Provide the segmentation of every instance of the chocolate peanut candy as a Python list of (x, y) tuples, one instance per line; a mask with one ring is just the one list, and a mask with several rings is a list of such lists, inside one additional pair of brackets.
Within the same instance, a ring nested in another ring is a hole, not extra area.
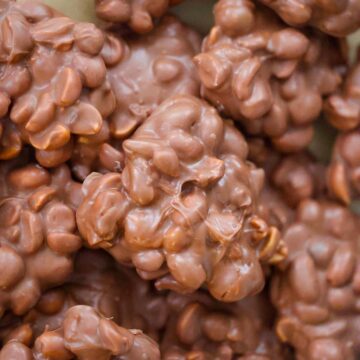
[(16, 155), (21, 144), (17, 142), (5, 115), (11, 99), (12, 104), (9, 116), (20, 135), (21, 141), (30, 144), (35, 148), (38, 162), (47, 167), (54, 167), (70, 159), (74, 142), (80, 137), (83, 141), (101, 132), (104, 119), (114, 110), (115, 102), (111, 100), (113, 96), (106, 78), (106, 60), (100, 53), (105, 44), (106, 35), (91, 23), (78, 23), (57, 13), (47, 6), (32, 2), (18, 3), (7, 0), (0, 9), (0, 25), (2, 32), (0, 43), (3, 51), (0, 60), (2, 75), (0, 87), (1, 116), (5, 116), (3, 123), (2, 146), (6, 145), (4, 151)]
[(324, 32), (333, 36), (343, 37), (357, 30), (360, 25), (360, 3), (356, 0), (347, 0), (343, 1), (333, 0), (324, 1), (310, 0), (297, 0), (293, 1), (283, 0), (261, 0), (261, 2), (271, 8), (287, 23), (292, 26), (298, 27), (308, 25), (313, 26)]
[(2, 162), (0, 172), (0, 212), (1, 216), (0, 235), (0, 270), (2, 274), (0, 284), (0, 317), (6, 309), (11, 309), (16, 315), (22, 315), (35, 305), (41, 295), (46, 289), (62, 284), (73, 270), (73, 254), (81, 247), (82, 241), (78, 234), (75, 219), (75, 209), (79, 203), (81, 194), (79, 184), (71, 180), (69, 169), (64, 165), (51, 172), (35, 164), (29, 164), (20, 168), (14, 167), (12, 162)]
[(206, 284), (212, 295), (223, 301), (234, 301), (260, 291), (264, 284), (261, 262), (276, 262), (282, 258), (282, 247), (276, 228), (270, 227), (257, 216), (257, 203), (263, 180), (263, 171), (247, 161), (248, 147), (241, 133), (229, 122), (224, 122), (213, 108), (197, 98), (183, 95), (170, 98), (161, 104), (137, 130), (131, 138), (124, 141), (125, 167), (122, 173), (111, 173), (104, 175), (93, 173), (85, 181), (83, 187), (84, 199), (77, 212), (77, 222), (80, 233), (90, 247), (107, 249), (119, 262), (135, 266), (140, 275), (147, 279), (157, 279), (157, 288), (170, 289), (182, 292), (192, 292)]
[[(72, 159), (72, 167), (76, 176), (82, 180), (92, 171), (104, 172), (109, 171), (115, 172), (124, 169), (124, 159), (122, 149), (122, 140), (130, 136), (143, 121), (165, 100), (173, 95), (182, 94), (199, 95), (200, 83), (192, 59), (200, 50), (200, 38), (198, 34), (183, 24), (173, 16), (165, 16), (152, 32), (143, 36), (132, 35), (123, 37), (115, 32), (110, 34), (102, 53), (107, 60), (108, 65), (107, 76), (114, 95), (115, 109), (98, 135), (86, 139), (80, 138), (74, 149)], [(101, 102), (101, 96), (98, 101), (105, 109), (109, 106)], [(117, 59), (113, 64), (112, 58)], [(111, 101), (110, 107), (114, 106)]]
[(219, 303), (210, 298), (206, 293), (198, 292), (192, 295), (185, 296), (172, 293), (168, 294), (169, 311), (170, 315), (161, 345), (162, 359), (181, 360), (196, 358), (207, 360), (214, 359), (218, 360), (245, 359), (278, 360), (287, 358), (285, 349), (276, 338), (273, 330), (275, 313), (265, 293), (260, 294), (238, 302), (230, 304)]
[(95, 0), (96, 6), (96, 15), (103, 20), (113, 23), (125, 23), (133, 30), (138, 33), (146, 33), (154, 29), (154, 19), (159, 18), (164, 15), (170, 6), (180, 3), (183, 0)]
[(53, 331), (46, 330), (36, 339), (34, 348), (32, 350), (28, 347), (20, 342), (16, 341), (12, 341), (6, 344), (1, 350), (0, 355), (1, 360), (9, 359), (26, 360), (30, 359), (69, 360), (73, 359), (86, 360), (114, 360), (118, 359), (135, 360), (145, 356), (150, 360), (155, 360), (160, 359), (160, 354), (158, 346), (153, 340), (138, 330), (129, 330), (119, 326), (110, 319), (106, 318), (90, 306), (78, 305), (68, 309), (65, 314), (60, 328)]
[(299, 360), (332, 359), (354, 359), (356, 353), (360, 351), (359, 332), (360, 327), (359, 306), (359, 289), (360, 269), (359, 246), (360, 242), (359, 233), (359, 218), (346, 208), (332, 202), (325, 201), (305, 200), (299, 205), (294, 223), (289, 226), (283, 234), (283, 238), (288, 248), (288, 254), (283, 270), (278, 270), (272, 280), (272, 300), (278, 311), (277, 333), (281, 340), (290, 344), (294, 347)]
[(249, 0), (220, 0), (214, 7), (215, 25), (203, 43), (202, 53), (196, 56), (195, 60), (202, 84), (202, 95), (219, 109), (223, 113), (240, 122), (248, 134), (269, 138), (278, 151), (287, 153), (300, 151), (309, 144), (313, 135), (313, 123), (321, 113), (324, 99), (335, 91), (341, 82), (341, 67), (346, 63), (343, 59), (341, 45), (338, 40), (310, 29), (298, 30), (285, 25), (274, 13), (264, 7)]
[(358, 90), (360, 83), (360, 58), (358, 61), (348, 73), (342, 89), (339, 89), (338, 93), (334, 94), (327, 99), (325, 106), (325, 111), (327, 119), (332, 126), (342, 131), (348, 131), (353, 130), (360, 125), (360, 95)]
[[(28, 345), (32, 344), (32, 339), (36, 338), (45, 330), (55, 330), (60, 327), (67, 310), (76, 305), (85, 305), (90, 306), (107, 318), (111, 318), (116, 324), (128, 328), (139, 329), (155, 339), (159, 339), (161, 330), (166, 322), (168, 315), (168, 309), (164, 295), (155, 292), (150, 282), (141, 279), (133, 270), (117, 266), (116, 261), (104, 252), (83, 249), (76, 256), (73, 272), (67, 280), (64, 285), (47, 291), (42, 296), (34, 308), (29, 311), (20, 319), (14, 319), (2, 331), (3, 342), (18, 340)], [(26, 343), (23, 339), (29, 339)]]

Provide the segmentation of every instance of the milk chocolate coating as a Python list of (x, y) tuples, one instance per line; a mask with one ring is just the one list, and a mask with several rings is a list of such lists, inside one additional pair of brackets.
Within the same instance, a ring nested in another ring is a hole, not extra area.
[(96, 13), (98, 17), (106, 21), (114, 23), (125, 23), (133, 30), (138, 33), (146, 33), (154, 29), (154, 19), (159, 18), (164, 15), (170, 6), (180, 3), (183, 0), (95, 0), (96, 8)]
[(357, 63), (348, 74), (343, 87), (339, 92), (329, 97), (326, 103), (325, 109), (327, 118), (330, 123), (339, 130), (346, 131), (352, 130), (360, 125), (360, 95), (358, 89), (360, 85), (360, 57)]
[(123, 145), (125, 153), (125, 167), (122, 173), (111, 173), (104, 175), (93, 173), (85, 181), (83, 187), (84, 199), (77, 211), (77, 223), (81, 234), (90, 247), (107, 249), (119, 262), (135, 266), (142, 277), (156, 279), (158, 288), (187, 292), (193, 291), (205, 284), (213, 296), (223, 301), (234, 301), (260, 291), (264, 283), (260, 261), (270, 262), (282, 255), (276, 229), (266, 225), (257, 215), (257, 201), (263, 180), (263, 171), (247, 161), (248, 148), (243, 136), (228, 122), (224, 122), (213, 108), (199, 99), (189, 96), (175, 96), (162, 103), (156, 110)]
[(204, 359), (204, 360), (217, 359), (229, 360), (233, 359), (274, 360), (286, 359), (286, 351), (276, 338), (273, 328), (274, 310), (264, 293), (232, 304), (227, 304), (216, 302), (204, 293), (199, 292), (189, 296), (183, 296), (172, 293), (168, 295), (168, 302), (170, 315), (161, 345), (162, 359), (169, 360)]
[(157, 344), (150, 338), (138, 330), (129, 330), (119, 326), (110, 319), (103, 316), (92, 307), (83, 305), (78, 305), (70, 308), (66, 311), (60, 328), (56, 330), (52, 331), (47, 330), (37, 338), (33, 350), (32, 350), (20, 342), (12, 341), (6, 344), (0, 352), (0, 360), (8, 359), (25, 360), (31, 359), (64, 360), (78, 359), (79, 360), (136, 360), (142, 358), (152, 360), (160, 359), (160, 353)]
[(2, 32), (0, 47), (4, 48), (4, 55), (0, 60), (3, 74), (1, 80), (0, 88), (13, 103), (10, 113), (10, 118), (16, 125), (21, 134), (22, 141), (30, 144), (36, 149), (37, 160), (43, 165), (49, 167), (56, 166), (70, 159), (74, 140), (83, 141), (101, 131), (104, 118), (114, 110), (109, 97), (113, 96), (106, 78), (106, 60), (100, 53), (105, 43), (106, 35), (91, 23), (78, 23), (53, 11), (48, 7), (32, 2), (18, 4), (8, 0), (0, 9), (0, 25)]
[(360, 25), (360, 4), (358, 0), (328, 0), (324, 1), (310, 0), (259, 0), (264, 4), (271, 8), (287, 23), (292, 26), (299, 26), (310, 25), (315, 27), (326, 33), (335, 36), (343, 37), (358, 29)]
[[(20, 154), (23, 147), (23, 143), (21, 137), (21, 135), (15, 124), (10, 121), (6, 113), (5, 116), (0, 119), (0, 160), (7, 160), (12, 159), (16, 157)], [(7, 100), (10, 105), (10, 100), (8, 97)], [(3, 96), (0, 92), (0, 98)]]
[(239, 122), (250, 135), (259, 135), (270, 138), (275, 147), (282, 152), (296, 152), (310, 144), (313, 133), (313, 123), (321, 113), (324, 98), (336, 90), (341, 81), (339, 66), (344, 64), (340, 44), (336, 39), (312, 30), (298, 30), (288, 27), (269, 10), (248, 0), (220, 0), (214, 7), (215, 26), (204, 41), (202, 53), (196, 56), (195, 60), (202, 84), (202, 95), (222, 112)]
[(326, 167), (315, 159), (309, 151), (304, 150), (295, 154), (282, 154), (278, 152), (261, 138), (250, 138), (248, 142), (250, 151), (249, 158), (258, 166), (264, 169), (269, 186), (273, 187), (287, 204), (294, 208), (304, 199), (317, 198), (323, 197), (327, 195), (326, 182)]
[(114, 94), (116, 103), (115, 110), (104, 127), (102, 134), (77, 144), (73, 157), (73, 169), (77, 177), (83, 180), (91, 171), (120, 171), (124, 167), (121, 140), (127, 137), (167, 98), (177, 94), (184, 94), (199, 95), (200, 85), (192, 57), (200, 51), (200, 38), (198, 34), (184, 25), (173, 16), (166, 16), (152, 32), (144, 36), (127, 36), (123, 41), (118, 33), (113, 33), (105, 47), (102, 53), (110, 58), (112, 53), (121, 53), (119, 61), (108, 66), (108, 79)]
[[(140, 279), (133, 270), (117, 266), (115, 260), (102, 251), (86, 250), (81, 250), (77, 256), (75, 262), (74, 271), (64, 285), (43, 294), (37, 305), (22, 318), (20, 324), (16, 318), (2, 336), (6, 342), (25, 338), (25, 335), (19, 335), (26, 324), (30, 327), (32, 337), (37, 338), (45, 329), (54, 330), (60, 327), (67, 310), (75, 305), (85, 305), (90, 306), (107, 318), (111, 318), (116, 324), (128, 328), (141, 330), (155, 339), (159, 340), (159, 332), (165, 325), (168, 313), (165, 297), (152, 289), (150, 282)], [(30, 340), (26, 345), (32, 344)]]
[(76, 183), (71, 180), (69, 169), (64, 165), (50, 173), (36, 164), (31, 164), (18, 168), (13, 168), (12, 163), (3, 162), (0, 167), (0, 270), (1, 274), (0, 287), (0, 317), (6, 309), (10, 309), (17, 315), (23, 314), (35, 305), (44, 290), (63, 283), (72, 270), (73, 266), (73, 254), (80, 248), (82, 241), (77, 234), (74, 208), (78, 205), (80, 194), (80, 184)]
[(354, 354), (360, 350), (359, 332), (360, 326), (359, 305), (360, 295), (359, 219), (347, 209), (335, 203), (325, 201), (305, 200), (299, 205), (296, 216), (296, 221), (288, 227), (283, 236), (289, 251), (285, 266), (283, 271), (278, 271), (272, 279), (272, 300), (279, 313), (279, 318), (277, 324), (277, 333), (281, 340), (290, 344), (294, 347), (299, 360), (331, 359), (335, 360), (356, 358)]
[(356, 129), (348, 132), (339, 134), (334, 145), (331, 162), (328, 169), (327, 176), (327, 184), (332, 196), (344, 204), (349, 205), (352, 200), (358, 198), (360, 193), (360, 179), (359, 175), (360, 167), (360, 129)]

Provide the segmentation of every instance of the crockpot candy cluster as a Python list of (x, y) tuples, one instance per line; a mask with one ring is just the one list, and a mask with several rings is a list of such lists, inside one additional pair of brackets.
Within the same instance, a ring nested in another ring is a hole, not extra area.
[(206, 360), (215, 359), (272, 360), (288, 359), (288, 349), (281, 345), (272, 330), (274, 311), (265, 293), (231, 304), (225, 304), (217, 302), (204, 293), (198, 292), (190, 296), (185, 296), (173, 293), (169, 294), (167, 301), (169, 308), (169, 317), (161, 347), (163, 359), (170, 360), (202, 359)]
[[(360, 353), (360, 220), (350, 205), (360, 195), (360, 130), (359, 59), (349, 68), (345, 36), (360, 28), (360, 2), (356, 0), (214, 0), (214, 26), (203, 37), (172, 14), (182, 0), (91, 0), (100, 21), (96, 24), (76, 21), (37, 1), (0, 0), (0, 360), (330, 360), (355, 359)], [(320, 163), (309, 147), (318, 121), (326, 122), (339, 131), (329, 164)]]
[(121, 263), (134, 264), (142, 278), (157, 279), (158, 289), (170, 289), (186, 292), (193, 291), (205, 284), (215, 297), (224, 301), (233, 301), (260, 291), (264, 282), (260, 261), (277, 262), (281, 260), (283, 248), (276, 228), (270, 227), (256, 214), (257, 201), (263, 182), (263, 171), (246, 161), (248, 149), (242, 134), (229, 122), (224, 122), (213, 108), (197, 98), (183, 95), (170, 98), (162, 103), (156, 110), (123, 145), (125, 153), (125, 167), (121, 174), (111, 173), (105, 175), (93, 174), (86, 179), (83, 186), (84, 198), (77, 212), (77, 222), (81, 234), (89, 246), (106, 248)]
[(334, 92), (341, 81), (340, 70), (344, 62), (339, 41), (328, 36), (312, 30), (297, 30), (286, 25), (269, 10), (248, 0), (219, 0), (214, 7), (215, 25), (203, 43), (202, 53), (196, 56), (195, 60), (202, 83), (202, 95), (217, 107), (222, 112), (239, 122), (249, 134), (269, 137), (277, 149), (283, 152), (293, 152), (298, 151), (310, 144), (313, 134), (313, 123), (321, 113), (324, 98)]
[(272, 299), (279, 312), (279, 318), (276, 328), (278, 336), (295, 347), (298, 359), (355, 359), (354, 350), (360, 350), (359, 333), (360, 327), (359, 304), (360, 255), (359, 219), (347, 209), (337, 204), (327, 201), (305, 200), (299, 205), (296, 216), (296, 221), (287, 228), (284, 234), (284, 240), (288, 247), (288, 256), (284, 270), (276, 273), (272, 280)]
[(80, 193), (79, 184), (71, 180), (70, 171), (65, 165), (58, 168), (50, 173), (39, 165), (30, 163), (22, 167), (17, 167), (12, 163), (2, 163), (0, 169), (0, 212), (1, 216), (0, 235), (0, 317), (8, 308), (18, 315), (23, 314), (36, 304), (44, 290), (63, 283), (73, 270), (73, 255), (81, 246), (82, 241), (76, 229), (75, 214), (75, 209), (78, 205)]
[(122, 140), (130, 136), (139, 125), (166, 99), (172, 95), (183, 94), (199, 95), (200, 86), (195, 67), (192, 61), (193, 56), (200, 51), (200, 38), (198, 34), (184, 25), (173, 16), (167, 15), (150, 34), (142, 36), (129, 35), (122, 38), (117, 31), (110, 34), (105, 52), (109, 58), (117, 59), (108, 68), (108, 78), (113, 95), (109, 100), (108, 106), (114, 110), (104, 125), (101, 132), (96, 136), (78, 141), (72, 157), (73, 170), (76, 176), (82, 180), (93, 171), (122, 171), (124, 159), (122, 148)]

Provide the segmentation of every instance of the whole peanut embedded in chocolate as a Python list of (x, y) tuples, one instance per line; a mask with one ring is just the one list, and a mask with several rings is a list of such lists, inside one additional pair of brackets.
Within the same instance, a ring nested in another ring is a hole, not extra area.
[(73, 267), (73, 254), (80, 248), (82, 241), (77, 233), (74, 209), (77, 205), (81, 194), (78, 183), (72, 182), (68, 168), (64, 165), (50, 173), (38, 165), (30, 164), (20, 168), (13, 168), (12, 163), (2, 162), (0, 172), (0, 271), (1, 275), (0, 284), (0, 317), (6, 309), (10, 309), (17, 315), (23, 314), (36, 304), (41, 295), (46, 289), (63, 283), (70, 274)]
[(298, 26), (311, 25), (330, 35), (343, 37), (357, 30), (360, 25), (360, 4), (358, 0), (328, 0), (324, 1), (312, 0), (259, 0), (264, 4), (270, 7), (286, 22), (292, 26)]
[(283, 258), (281, 244), (276, 228), (270, 227), (257, 216), (257, 201), (263, 180), (263, 171), (257, 168), (246, 160), (248, 151), (247, 145), (241, 134), (228, 122), (224, 122), (213, 108), (197, 98), (189, 96), (177, 96), (168, 99), (142, 124), (130, 139), (124, 141), (125, 167), (121, 174), (111, 173), (104, 175), (93, 173), (85, 181), (83, 187), (84, 199), (77, 212), (77, 225), (88, 246), (105, 248), (121, 263), (134, 265), (142, 277), (156, 279), (158, 289), (171, 289), (182, 292), (191, 292), (206, 284), (213, 297), (225, 301), (234, 301), (260, 291), (264, 283), (260, 261), (275, 263)]
[(306, 147), (310, 143), (313, 133), (313, 123), (320, 115), (324, 98), (336, 90), (341, 81), (339, 67), (344, 64), (340, 43), (331, 37), (312, 30), (301, 31), (288, 27), (269, 10), (248, 0), (221, 0), (214, 6), (215, 26), (203, 43), (203, 52), (194, 58), (202, 84), (202, 94), (222, 112), (239, 122), (250, 135), (260, 135), (270, 138), (276, 148), (282, 152), (294, 152)]
[(295, 349), (299, 360), (332, 359), (332, 360), (353, 359), (360, 348), (359, 334), (360, 328), (359, 303), (360, 296), (359, 219), (346, 208), (331, 202), (310, 200), (305, 200), (298, 207), (296, 221), (287, 228), (284, 234), (284, 239), (289, 251), (283, 271), (278, 271), (272, 279), (272, 300), (279, 313), (277, 325), (277, 333), (281, 340), (292, 345)]
[(203, 360), (220, 359), (276, 360), (287, 359), (286, 350), (281, 345), (272, 331), (274, 315), (274, 310), (266, 297), (265, 293), (231, 304), (226, 304), (215, 301), (202, 291), (186, 296), (173, 293), (168, 294), (168, 303), (170, 316), (166, 326), (161, 344), (161, 351), (163, 360), (205, 359)]
[(138, 330), (129, 330), (119, 326), (110, 319), (104, 317), (92, 307), (83, 305), (77, 305), (68, 309), (65, 314), (60, 328), (53, 331), (47, 330), (36, 339), (34, 348), (32, 350), (18, 341), (12, 341), (6, 344), (2, 349), (0, 353), (0, 360), (14, 359), (19, 360), (44, 359), (69, 360), (73, 359), (86, 360), (114, 360), (118, 359), (131, 360), (136, 360), (142, 358), (146, 353), (146, 359), (152, 360), (156, 360), (160, 359), (160, 354), (158, 346), (153, 340)]
[[(108, 67), (107, 76), (115, 97), (115, 109), (108, 122), (104, 123), (101, 133), (95, 136), (84, 139), (80, 138), (75, 147), (72, 158), (73, 169), (77, 177), (83, 179), (92, 171), (121, 171), (123, 167), (123, 156), (121, 146), (121, 141), (132, 133), (164, 100), (173, 95), (180, 94), (189, 94), (198, 96), (200, 85), (192, 59), (194, 55), (200, 51), (200, 39), (199, 35), (172, 16), (166, 16), (152, 32), (144, 36), (136, 36), (132, 35), (122, 38), (116, 33), (111, 34), (103, 47), (102, 55), (105, 59)], [(113, 62), (112, 57), (118, 60)], [(101, 105), (101, 97), (98, 100)]]
[(360, 129), (356, 129), (345, 133), (339, 134), (334, 145), (331, 162), (328, 169), (327, 176), (327, 184), (332, 196), (346, 205), (350, 204), (351, 200), (358, 197), (360, 192)]
[(136, 32), (141, 33), (145, 33), (154, 29), (154, 19), (158, 18), (164, 15), (168, 8), (172, 5), (179, 4), (182, 0), (95, 0), (96, 6), (96, 13), (98, 17), (106, 21), (114, 23), (126, 23)]

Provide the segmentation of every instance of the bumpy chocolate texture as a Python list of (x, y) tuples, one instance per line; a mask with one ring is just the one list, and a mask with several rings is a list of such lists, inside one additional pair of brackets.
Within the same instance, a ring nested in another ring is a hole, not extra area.
[(353, 129), (360, 125), (360, 95), (359, 91), (360, 81), (360, 57), (358, 62), (352, 69), (347, 76), (346, 80), (342, 89), (339, 93), (330, 96), (326, 103), (325, 109), (327, 118), (331, 124), (338, 129), (344, 131), (352, 130)]
[(0, 88), (13, 102), (10, 114), (11, 120), (15, 123), (23, 141), (30, 144), (36, 148), (38, 161), (47, 166), (55, 166), (70, 158), (73, 139), (75, 135), (86, 137), (96, 134), (101, 130), (104, 116), (108, 115), (109, 107), (105, 109), (99, 105), (106, 100), (105, 95), (109, 91), (106, 79), (106, 65), (100, 53), (104, 45), (105, 35), (91, 23), (76, 23), (70, 19), (55, 13), (48, 7), (34, 2), (19, 4), (12, 1), (2, 1), (0, 9), (0, 25), (2, 32), (0, 44), (3, 51), (0, 63), (2, 73)]
[(7, 308), (19, 315), (24, 313), (36, 304), (42, 292), (48, 288), (63, 283), (73, 268), (73, 258), (72, 254), (80, 248), (82, 241), (77, 234), (74, 208), (77, 206), (81, 193), (80, 184), (71, 181), (70, 172), (65, 165), (50, 173), (37, 165), (30, 164), (21, 168), (11, 169), (11, 163), (2, 163), (0, 171), (0, 215), (1, 219), (0, 232), (0, 270), (1, 274), (0, 287), (0, 317)]
[(12, 341), (6, 344), (0, 352), (0, 359), (30, 360), (34, 358), (38, 359), (57, 360), (69, 360), (73, 359), (86, 360), (115, 360), (119, 359), (130, 360), (135, 360), (146, 357), (146, 359), (152, 360), (156, 360), (160, 359), (160, 353), (157, 344), (150, 338), (137, 330), (128, 330), (119, 326), (110, 319), (104, 317), (90, 306), (78, 305), (67, 310), (60, 328), (53, 331), (46, 330), (43, 334), (36, 339), (34, 349), (32, 350), (20, 342)]
[(154, 29), (154, 19), (159, 18), (164, 15), (170, 6), (180, 3), (183, 0), (95, 0), (96, 6), (96, 13), (98, 17), (106, 21), (114, 23), (126, 23), (135, 31), (139, 33), (145, 33)]
[[(105, 317), (112, 320), (116, 324), (125, 328), (139, 329), (145, 332), (154, 339), (159, 339), (159, 330), (163, 328), (168, 315), (166, 300), (163, 295), (157, 294), (152, 290), (149, 282), (140, 279), (132, 270), (117, 267), (115, 262), (110, 256), (103, 252), (97, 251), (81, 250), (76, 257), (74, 272), (63, 286), (50, 290), (43, 295), (37, 305), (21, 318), (12, 319), (6, 327), (0, 328), (0, 335), (4, 344), (15, 341), (31, 347), (33, 343), (43, 343), (41, 334), (45, 331), (52, 333), (61, 327), (68, 311), (76, 305), (85, 305), (90, 307)], [(153, 348), (149, 353), (149, 359), (151, 354), (157, 354), (158, 350)], [(130, 338), (129, 343), (133, 342)]]
[[(117, 267), (115, 261), (108, 254), (98, 251), (82, 250), (76, 258), (74, 271), (64, 286), (50, 290), (43, 295), (35, 308), (29, 311), (22, 319), (22, 324), (19, 328), (16, 320), (9, 333), (4, 333), (3, 337), (7, 340), (20, 340), (31, 336), (19, 335), (24, 324), (29, 324), (32, 336), (36, 338), (45, 330), (54, 330), (59, 327), (67, 310), (73, 305), (85, 305), (90, 306), (119, 325), (128, 328), (140, 329), (155, 339), (159, 339), (159, 332), (164, 326), (168, 313), (165, 299), (163, 295), (157, 294), (153, 291), (150, 282), (140, 279), (133, 270)], [(32, 344), (29, 340), (26, 345)]]
[(85, 181), (83, 187), (84, 199), (77, 211), (77, 223), (80, 231), (89, 246), (106, 248), (119, 262), (134, 265), (142, 277), (158, 279), (157, 284), (159, 289), (169, 288), (179, 291), (194, 291), (205, 283), (214, 297), (226, 301), (234, 301), (261, 290), (264, 280), (259, 260), (275, 262), (281, 259), (281, 243), (276, 229), (268, 226), (256, 216), (257, 200), (263, 181), (263, 171), (246, 161), (248, 149), (246, 142), (240, 133), (229, 123), (224, 122), (213, 108), (197, 98), (183, 95), (168, 99), (141, 125), (131, 138), (123, 142), (126, 164), (122, 174), (111, 173), (104, 175), (93, 173)]
[[(70, 19), (53, 13), (50, 8), (34, 3), (19, 4), (9, 1), (0, 10), (0, 19), (2, 30), (2, 46), (7, 50), (0, 64), (3, 73), (0, 83), (0, 115), (4, 114), (0, 127), (2, 158), (15, 157), (21, 148), (21, 140), (35, 147), (38, 162), (45, 167), (54, 167), (73, 157), (75, 172), (82, 179), (93, 169), (87, 170), (92, 166), (100, 168), (121, 167), (122, 156), (117, 147), (117, 139), (128, 135), (147, 113), (172, 93), (187, 93), (198, 95), (199, 85), (192, 59), (200, 46), (199, 36), (172, 17), (165, 18), (153, 33), (142, 39), (129, 39), (128, 45), (120, 36), (104, 33), (90, 23), (77, 23)], [(9, 124), (6, 114), (11, 98), (14, 102), (9, 116), (16, 126)], [(114, 111), (113, 117), (107, 120)]]
[(152, 32), (144, 36), (131, 36), (122, 41), (119, 35), (114, 32), (105, 46), (103, 53), (110, 57), (112, 53), (121, 55), (113, 56), (120, 61), (108, 66), (108, 79), (114, 94), (116, 101), (115, 111), (104, 125), (102, 133), (95, 137), (79, 142), (74, 152), (73, 161), (73, 168), (77, 176), (83, 180), (92, 171), (120, 171), (123, 167), (123, 155), (121, 149), (121, 139), (128, 137), (160, 103), (172, 95), (183, 94), (199, 95), (200, 85), (192, 57), (200, 51), (200, 39), (199, 35), (171, 16), (166, 16)]
[(231, 304), (226, 304), (215, 301), (204, 293), (199, 292), (187, 296), (170, 293), (167, 298), (170, 316), (168, 320), (160, 346), (163, 360), (170, 360), (205, 359), (203, 360), (218, 359), (229, 360), (233, 359), (256, 360), (285, 359), (286, 352), (277, 339), (273, 330), (274, 311), (265, 293)]
[(315, 27), (326, 33), (335, 36), (345, 36), (358, 29), (360, 25), (360, 4), (358, 0), (328, 0), (324, 1), (310, 0), (259, 0), (264, 4), (272, 8), (284, 21), (293, 26), (299, 26), (310, 25)]
[(269, 137), (278, 150), (285, 152), (294, 152), (306, 147), (312, 139), (313, 131), (312, 123), (316, 120), (321, 111), (324, 97), (333, 93), (341, 82), (339, 67), (343, 62), (339, 41), (311, 30), (305, 32), (288, 27), (269, 10), (248, 0), (221, 0), (214, 6), (215, 26), (203, 43), (203, 52), (194, 58), (202, 83), (202, 94), (222, 112), (239, 121), (249, 134)]
[(326, 167), (320, 163), (306, 150), (293, 154), (282, 154), (276, 151), (270, 146), (268, 146), (264, 140), (259, 138), (249, 138), (249, 159), (257, 165), (265, 170), (268, 185), (274, 188), (288, 205), (294, 208), (304, 199), (315, 198), (323, 196), (326, 192)]
[(339, 134), (335, 142), (333, 150), (332, 159), (328, 169), (327, 178), (327, 184), (331, 194), (338, 200), (345, 204), (350, 204), (351, 200), (359, 197), (360, 191), (360, 179), (359, 175), (360, 165), (360, 130), (356, 129), (342, 134)]
[(360, 328), (360, 265), (359, 248), (360, 244), (359, 219), (346, 208), (334, 203), (324, 201), (306, 200), (299, 205), (296, 217), (296, 222), (287, 228), (284, 238), (289, 250), (289, 254), (283, 271), (278, 271), (272, 280), (272, 300), (279, 313), (279, 317), (277, 325), (277, 334), (282, 340), (291, 344), (295, 349), (299, 360), (329, 359), (336, 360), (354, 358), (354, 353), (360, 350), (359, 332)]

